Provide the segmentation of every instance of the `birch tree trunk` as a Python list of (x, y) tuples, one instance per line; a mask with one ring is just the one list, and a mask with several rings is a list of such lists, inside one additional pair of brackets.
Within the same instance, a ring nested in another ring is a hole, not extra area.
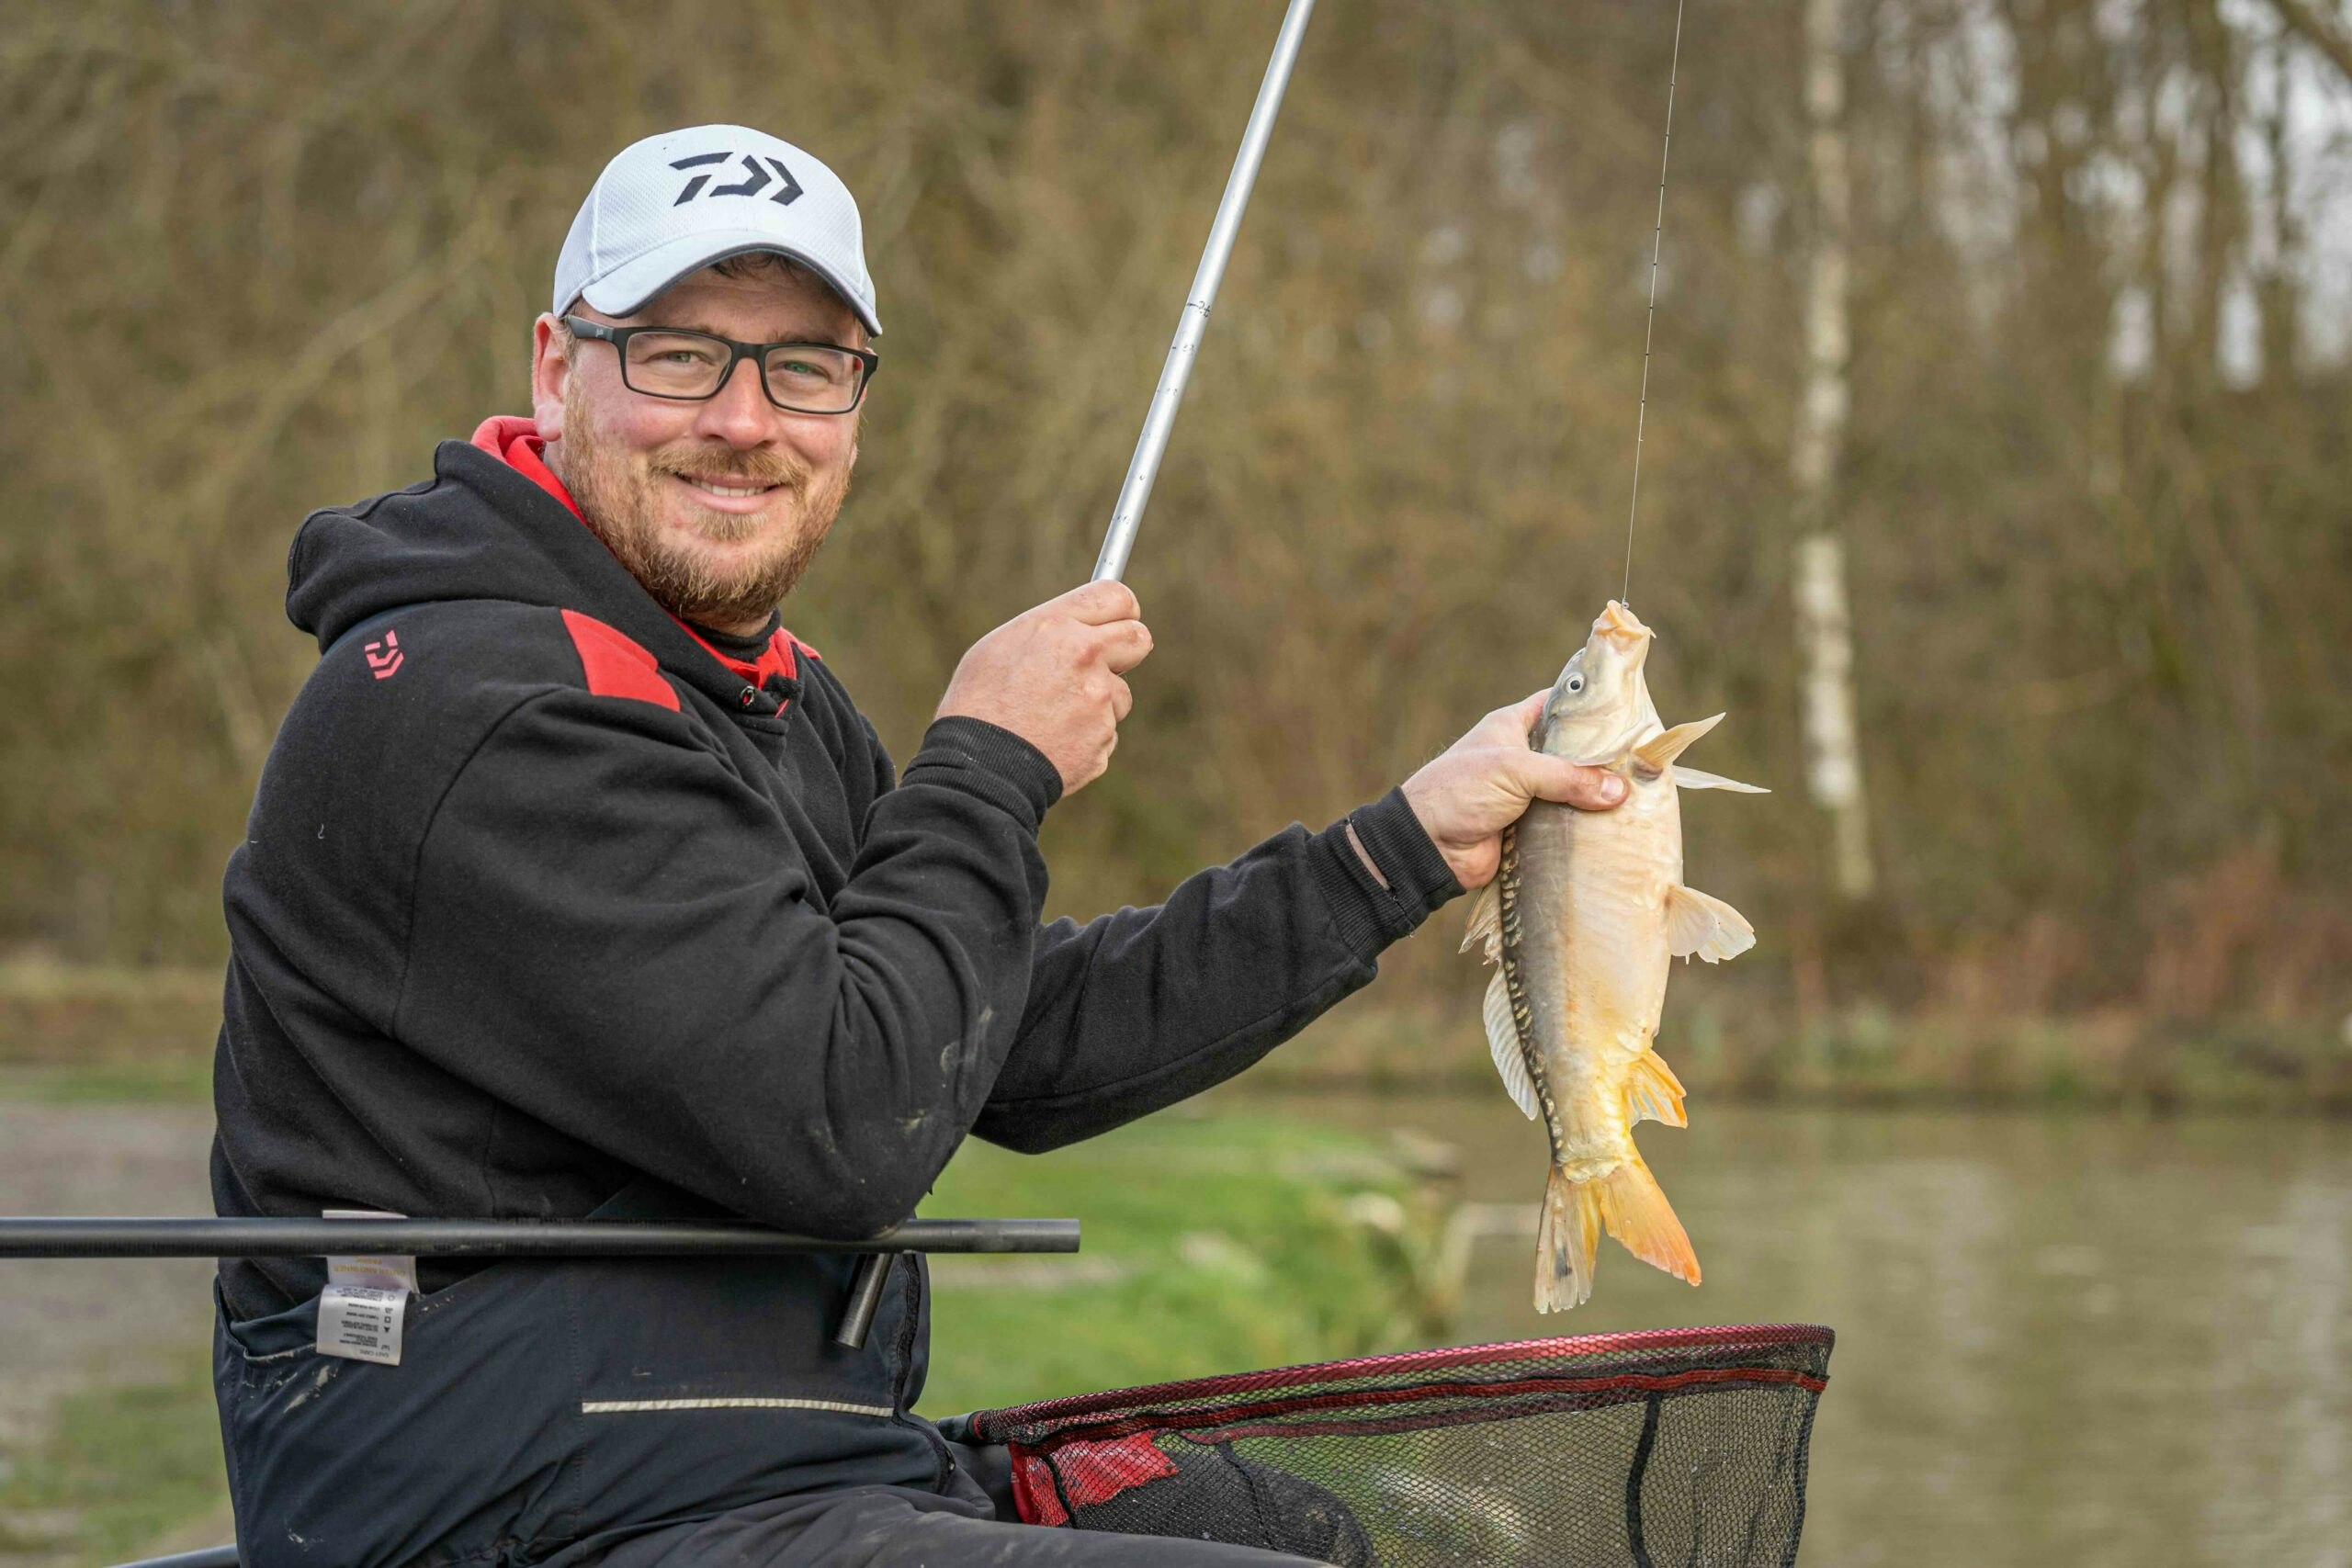
[(1851, 901), (1869, 897), (1875, 885), (1855, 716), (1851, 623), (1835, 488), (1848, 413), (1849, 190), (1841, 51), (1843, 0), (1806, 0), (1804, 11), (1809, 164), (1814, 216), (1804, 325), (1806, 372), (1792, 457), (1798, 527), (1792, 577), (1797, 634), (1804, 667), (1802, 702), (1808, 784), (1813, 798), (1831, 817), (1831, 877), (1839, 893)]

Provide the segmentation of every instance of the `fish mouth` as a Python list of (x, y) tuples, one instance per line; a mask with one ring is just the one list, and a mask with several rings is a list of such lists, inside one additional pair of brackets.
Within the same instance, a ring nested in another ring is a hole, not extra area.
[(1611, 599), (1593, 625), (1593, 637), (1614, 644), (1629, 655), (1645, 647), (1656, 635), (1623, 604)]

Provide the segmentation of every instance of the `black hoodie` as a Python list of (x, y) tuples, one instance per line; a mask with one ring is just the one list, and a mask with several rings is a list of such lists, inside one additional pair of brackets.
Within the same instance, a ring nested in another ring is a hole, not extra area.
[[(307, 520), (289, 555), (289, 615), (324, 650), (277, 734), (224, 888), (232, 946), (216, 1077), (215, 1201), (222, 1215), (301, 1215), (345, 1207), (461, 1218), (743, 1214), (792, 1231), (855, 1239), (907, 1217), (967, 1133), (1036, 1151), (1102, 1132), (1232, 1076), (1374, 975), (1375, 954), (1459, 889), (1398, 794), (1351, 814), (1384, 889), (1333, 828), (1287, 830), (1150, 908), (1040, 926), (1046, 875), (1035, 838), (1059, 781), (1044, 755), (1009, 731), (968, 718), (936, 722), (901, 778), (828, 667), (786, 641), (747, 679), (663, 612), (556, 495), (488, 447), (445, 442), (429, 482)], [(928, 1359), (924, 1270), (899, 1267), (865, 1347), (830, 1344), (850, 1282), (847, 1258), (426, 1266), (398, 1366), (322, 1359), (312, 1347), (323, 1270), (314, 1259), (224, 1262), (215, 1369), (241, 1547), (251, 1568), (333, 1557), (345, 1565), (563, 1560), (647, 1526), (816, 1488), (957, 1483), (938, 1433), (911, 1414)]]
[[(1287, 829), (1229, 865), (1195, 874), (1159, 907), (1040, 926), (1046, 875), (1035, 839), (1059, 780), (1045, 757), (1012, 732), (969, 718), (936, 722), (900, 778), (832, 671), (812, 656), (753, 689), (664, 612), (560, 500), (488, 449), (445, 442), (428, 482), (308, 519), (290, 550), (288, 615), (326, 650), (279, 729), (224, 886), (232, 947), (216, 1077), (215, 1201), (223, 1215), (310, 1215), (337, 1206), (440, 1217), (579, 1217), (646, 1177), (709, 1206), (808, 1234), (860, 1237), (908, 1216), (967, 1133), (1034, 1152), (1100, 1133), (1225, 1080), (1374, 976), (1375, 954), (1460, 889), (1397, 793), (1351, 814), (1389, 887), (1370, 877), (1341, 830)], [(321, 1288), (315, 1261), (228, 1262), (223, 1298), (232, 1318), (278, 1312)]]

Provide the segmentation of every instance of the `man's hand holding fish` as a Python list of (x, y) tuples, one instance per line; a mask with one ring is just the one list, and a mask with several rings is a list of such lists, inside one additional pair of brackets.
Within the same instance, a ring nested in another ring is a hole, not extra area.
[(1530, 737), (1549, 695), (1548, 687), (1516, 704), (1494, 710), (1441, 755), (1421, 768), (1402, 787), (1402, 793), (1460, 885), (1472, 892), (1490, 883), (1499, 863), (1501, 835), (1538, 799), (1603, 811), (1624, 801), (1629, 785), (1619, 774), (1532, 750)]

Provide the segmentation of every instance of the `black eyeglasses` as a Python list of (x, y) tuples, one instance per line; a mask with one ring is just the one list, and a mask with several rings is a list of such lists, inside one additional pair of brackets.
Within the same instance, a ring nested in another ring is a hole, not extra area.
[(568, 314), (561, 321), (578, 338), (612, 343), (618, 353), (624, 385), (639, 393), (675, 400), (705, 400), (718, 394), (741, 360), (750, 359), (759, 367), (765, 396), (779, 410), (813, 414), (843, 414), (854, 410), (879, 362), (876, 353), (831, 344), (798, 343), (750, 344), (695, 331), (660, 327), (613, 327)]

